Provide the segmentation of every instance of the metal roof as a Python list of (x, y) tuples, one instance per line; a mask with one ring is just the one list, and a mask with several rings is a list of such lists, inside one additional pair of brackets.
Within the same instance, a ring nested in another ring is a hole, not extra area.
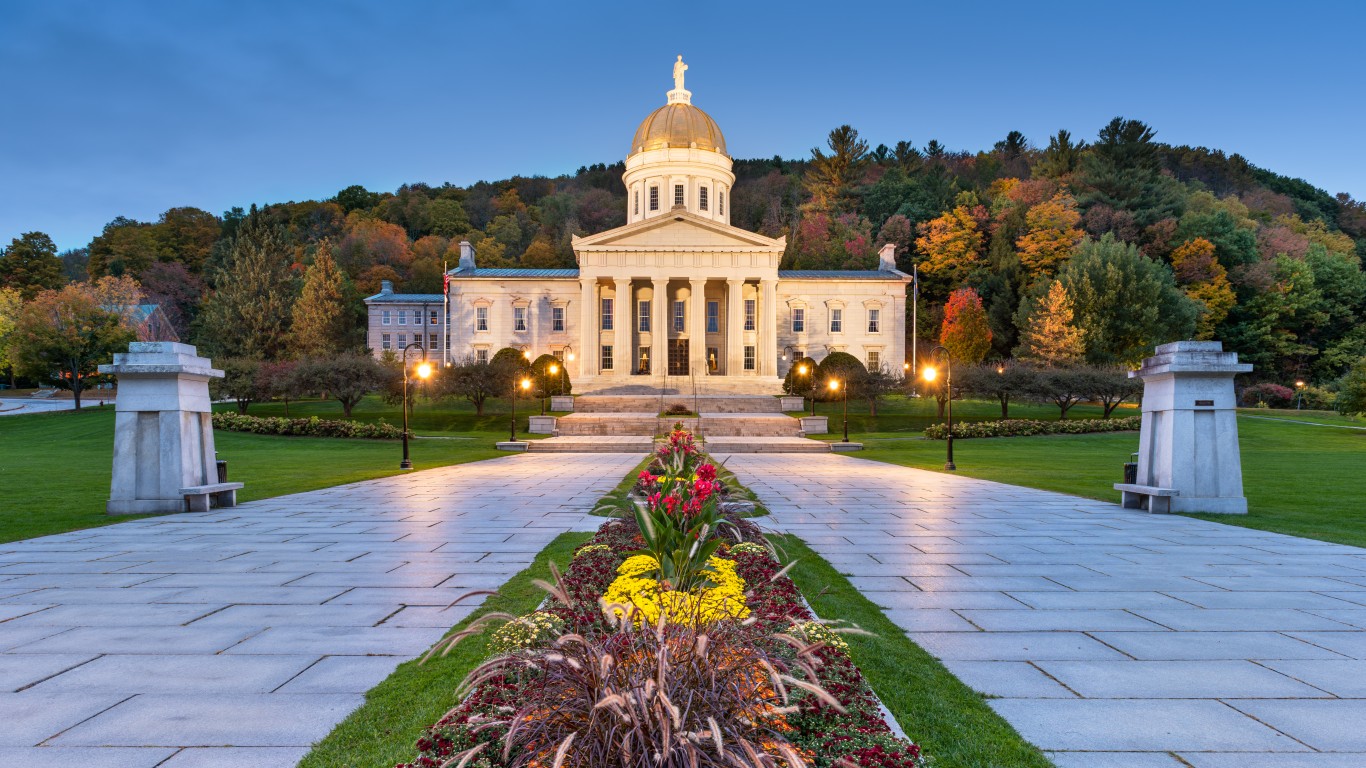
[(363, 300), (368, 303), (392, 303), (415, 304), (439, 304), (443, 302), (444, 298), (443, 294), (408, 294), (391, 292), (376, 294)]
[(577, 279), (579, 275), (579, 269), (536, 269), (514, 268), (477, 268), (473, 270), (461, 269), (451, 270), (449, 273), (452, 278), (512, 278), (535, 279)]
[(899, 272), (874, 270), (778, 270), (778, 279), (853, 279), (876, 280), (901, 280), (906, 276)]

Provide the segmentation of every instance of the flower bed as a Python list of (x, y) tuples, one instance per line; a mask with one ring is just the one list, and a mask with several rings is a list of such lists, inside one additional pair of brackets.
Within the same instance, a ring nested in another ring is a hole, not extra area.
[(259, 434), (320, 437), (376, 439), (400, 439), (403, 435), (402, 429), (384, 422), (370, 423), (345, 420), (326, 420), (315, 417), (303, 418), (261, 417), (225, 412), (215, 412), (212, 417), (213, 427), (218, 429)]
[[(917, 745), (894, 735), (882, 719), (875, 696), (851, 660), (837, 630), (815, 620), (752, 522), (715, 514), (716, 498), (709, 488), (715, 470), (677, 430), (661, 452), (664, 474), (655, 475), (649, 506), (632, 520), (610, 520), (578, 551), (541, 610), (523, 617), (504, 616), (490, 643), (493, 655), (467, 678), (458, 704), (418, 742), (419, 757), (399, 768), (503, 768), (712, 767), (921, 768), (926, 764)], [(674, 533), (681, 533), (682, 548), (672, 550)]]
[[(956, 439), (975, 438), (1032, 436), (1058, 434), (1080, 434), (1138, 430), (1141, 425), (1141, 415), (1119, 418), (1048, 421), (1026, 420), (1000, 420), (980, 422), (954, 423), (953, 434)], [(926, 428), (924, 434), (927, 439), (946, 439), (948, 431), (944, 424), (935, 424)]]

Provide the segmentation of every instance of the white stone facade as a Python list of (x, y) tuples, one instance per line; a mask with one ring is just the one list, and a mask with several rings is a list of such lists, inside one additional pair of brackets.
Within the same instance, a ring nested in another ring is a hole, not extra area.
[[(872, 367), (898, 369), (905, 361), (905, 301), (909, 276), (896, 270), (892, 245), (883, 248), (878, 269), (866, 271), (779, 271), (786, 238), (770, 238), (729, 225), (729, 199), (734, 176), (722, 133), (711, 118), (691, 104), (691, 94), (681, 88), (681, 71), (665, 105), (647, 117), (635, 134), (623, 179), (627, 192), (627, 225), (572, 241), (579, 269), (479, 269), (473, 246), (462, 242), (460, 266), (449, 273), (449, 329), (444, 324), (443, 296), (381, 293), (368, 299), (370, 348), (401, 350), (400, 339), (424, 333), (427, 347), (445, 352), (445, 359), (490, 358), (502, 347), (518, 348), (534, 357), (550, 353), (566, 361), (576, 392), (614, 389), (629, 385), (676, 386), (669, 378), (699, 379), (714, 391), (775, 392), (792, 361), (803, 354), (819, 360), (835, 350), (850, 353)], [(414, 309), (422, 313), (422, 331), (410, 324)]]

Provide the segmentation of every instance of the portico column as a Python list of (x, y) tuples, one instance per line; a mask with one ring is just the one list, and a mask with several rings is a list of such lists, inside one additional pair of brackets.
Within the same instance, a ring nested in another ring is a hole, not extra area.
[(613, 352), (614, 368), (617, 376), (629, 376), (633, 369), (633, 354), (631, 350), (631, 309), (632, 301), (631, 280), (627, 278), (614, 278), (615, 290), (613, 312), (613, 327), (614, 331)]
[(776, 336), (777, 329), (776, 312), (776, 280), (761, 280), (761, 329), (758, 337), (761, 341), (760, 349), (756, 351), (760, 361), (758, 365), (760, 374), (767, 376), (776, 376), (778, 371)]
[(584, 377), (591, 377), (596, 373), (595, 365), (592, 361), (597, 353), (597, 336), (595, 284), (596, 280), (592, 278), (581, 278), (581, 318), (580, 323), (579, 376)]
[(667, 354), (668, 312), (667, 278), (653, 278), (653, 310), (650, 329), (652, 342), (651, 374), (655, 377), (660, 377), (667, 373)]
[(744, 280), (737, 278), (728, 278), (727, 285), (726, 353), (725, 374), (729, 376), (741, 375), (743, 370), (743, 288)]
[(689, 329), (690, 364), (692, 372), (699, 376), (706, 375), (705, 297), (705, 278), (691, 278), (690, 282), (691, 292), (689, 302), (690, 306)]

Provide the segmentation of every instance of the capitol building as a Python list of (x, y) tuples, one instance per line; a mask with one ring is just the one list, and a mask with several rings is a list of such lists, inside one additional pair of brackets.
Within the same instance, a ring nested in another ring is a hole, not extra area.
[(728, 205), (735, 178), (725, 138), (716, 121), (692, 103), (692, 94), (683, 87), (685, 65), (679, 56), (666, 102), (643, 119), (631, 140), (623, 180), (627, 193), (627, 224), (573, 240), (578, 269), (480, 269), (475, 248), (462, 242), (459, 265), (448, 272), (448, 294), (395, 294), (390, 286), (365, 300), (369, 310), (368, 344), (378, 354), (418, 342), (448, 362), (487, 358), (507, 346), (534, 357), (549, 353), (565, 361), (576, 392), (639, 392), (651, 388), (683, 386), (672, 377), (690, 377), (712, 392), (776, 394), (791, 363), (804, 355), (818, 360), (835, 351), (852, 354), (871, 368), (900, 369), (905, 359), (905, 303), (909, 276), (896, 269), (892, 244), (881, 249), (878, 269), (866, 271), (780, 270), (787, 239), (766, 237), (731, 225)]

